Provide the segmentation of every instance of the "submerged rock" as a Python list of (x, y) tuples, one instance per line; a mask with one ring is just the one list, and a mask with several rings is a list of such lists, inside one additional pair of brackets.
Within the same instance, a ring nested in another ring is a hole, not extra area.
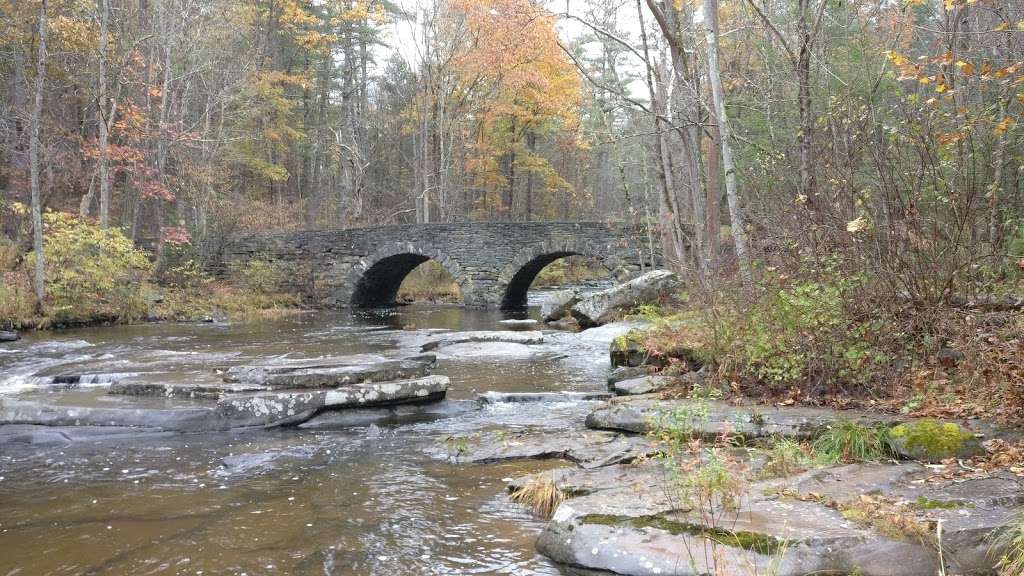
[(607, 290), (588, 295), (572, 306), (571, 313), (583, 327), (598, 326), (610, 322), (625, 312), (640, 305), (654, 302), (676, 289), (679, 285), (679, 279), (674, 273), (664, 270), (655, 270)]
[(405, 424), (430, 421), (458, 417), (479, 410), (481, 404), (472, 400), (445, 400), (431, 403), (404, 404), (385, 407), (363, 408), (352, 408), (323, 412), (298, 426), (304, 429), (333, 429), (379, 425)]
[(569, 402), (606, 400), (612, 396), (608, 393), (600, 392), (543, 392), (507, 393), (491, 391), (478, 395), (478, 401), (484, 404), (507, 403), (542, 402)]
[(11, 342), (15, 341), (20, 340), (20, 336), (17, 332), (13, 331), (0, 330), (0, 342)]
[(459, 344), (472, 343), (506, 343), (528, 345), (541, 344), (544, 340), (542, 333), (538, 331), (476, 331), (472, 332), (462, 332), (447, 335), (439, 339), (430, 341), (422, 345), (422, 351), (426, 352)]
[(51, 426), (81, 426), (128, 427), (155, 430), (168, 430), (186, 432), (193, 432), (224, 429), (226, 424), (221, 422), (213, 408), (181, 408), (177, 409), (121, 408), (67, 406), (34, 401), (3, 398), (0, 401), (0, 424), (25, 424)]
[(561, 290), (547, 295), (541, 305), (540, 314), (543, 321), (547, 322), (551, 322), (559, 320), (569, 314), (572, 307), (579, 302), (580, 298), (579, 294), (574, 290)]
[(498, 323), (508, 326), (514, 330), (519, 330), (535, 326), (540, 323), (534, 319), (506, 319), (501, 321)]

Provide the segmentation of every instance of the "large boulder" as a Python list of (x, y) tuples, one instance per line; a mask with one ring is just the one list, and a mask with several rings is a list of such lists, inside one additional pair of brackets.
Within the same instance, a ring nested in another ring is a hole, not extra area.
[(614, 320), (625, 312), (640, 305), (654, 302), (679, 286), (679, 279), (674, 273), (664, 270), (655, 270), (612, 288), (586, 296), (571, 308), (571, 313), (583, 327), (599, 326)]
[(549, 294), (541, 304), (540, 314), (543, 321), (547, 322), (551, 322), (559, 320), (566, 316), (574, 305), (579, 302), (580, 298), (579, 294), (574, 290), (563, 290)]

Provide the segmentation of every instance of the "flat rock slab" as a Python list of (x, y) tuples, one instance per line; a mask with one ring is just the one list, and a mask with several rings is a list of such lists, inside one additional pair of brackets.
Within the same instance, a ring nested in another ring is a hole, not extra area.
[(602, 401), (610, 398), (611, 394), (603, 392), (568, 392), (508, 393), (490, 391), (478, 395), (477, 400), (483, 404), (541, 402), (568, 402), (591, 401)]
[(355, 427), (397, 425), (431, 421), (458, 417), (480, 410), (480, 404), (473, 400), (443, 400), (438, 402), (410, 404), (383, 407), (353, 408), (323, 412), (298, 426), (303, 429), (325, 430)]
[(0, 424), (23, 424), (49, 426), (83, 426), (124, 427), (192, 432), (226, 429), (231, 426), (220, 420), (214, 408), (191, 408), (169, 409), (133, 408), (82, 407), (46, 404), (42, 402), (7, 398), (0, 400)]
[(497, 433), (486, 434), (472, 442), (467, 442), (467, 449), (458, 458), (459, 462), (482, 463), (491, 463), (514, 460), (537, 459), (565, 459), (587, 469), (629, 462), (656, 452), (655, 445), (645, 438), (606, 432), (589, 431), (561, 432), (557, 433), (524, 431), (508, 435)]
[(111, 440), (121, 440), (145, 437), (154, 437), (172, 434), (153, 428), (112, 427), (108, 426), (52, 426), (17, 424), (0, 425), (0, 445), (7, 444), (50, 445), (58, 444), (62, 445), (83, 442), (101, 442)]
[(355, 365), (294, 364), (275, 366), (242, 366), (229, 368), (224, 374), (224, 382), (260, 385), (273, 389), (330, 388), (356, 383), (377, 382), (415, 378), (426, 376), (436, 364), (436, 356), (428, 354), (402, 359)]
[(421, 378), (387, 382), (354, 384), (332, 390), (292, 390), (232, 395), (225, 397), (218, 402), (217, 409), (219, 416), (228, 421), (254, 426), (276, 426), (302, 423), (321, 411), (343, 408), (377, 406), (438, 400), (444, 397), (450, 380), (443, 376), (428, 376)]
[(496, 342), (527, 345), (541, 344), (544, 340), (542, 333), (538, 331), (476, 331), (472, 332), (461, 332), (447, 335), (441, 338), (424, 343), (421, 348), (424, 353), (441, 348), (458, 344), (475, 343), (491, 343)]
[[(1017, 479), (1006, 472), (968, 482), (924, 482), (933, 472), (919, 465), (861, 464), (807, 472), (787, 479), (748, 483), (735, 513), (719, 511), (719, 525), (707, 526), (707, 516), (691, 510), (674, 497), (670, 476), (657, 461), (638, 465), (619, 465), (597, 470), (572, 469), (544, 472), (569, 494), (582, 494), (561, 504), (538, 540), (538, 551), (558, 562), (582, 570), (613, 574), (693, 576), (710, 573), (803, 576), (816, 573), (873, 576), (915, 576), (939, 573), (939, 556), (932, 542), (913, 536), (880, 531), (875, 527), (850, 521), (830, 502), (855, 502), (864, 494), (880, 493), (905, 501), (915, 521), (927, 526), (942, 521), (943, 531), (942, 545), (946, 571), (951, 574), (990, 574), (999, 557), (998, 551), (991, 553), (987, 535), (1008, 520), (1024, 498)], [(947, 503), (955, 502), (957, 506), (913, 509), (914, 501)], [(530, 477), (514, 480), (511, 488), (528, 484)]]
[(227, 383), (195, 384), (140, 382), (112, 382), (108, 389), (108, 394), (116, 395), (179, 398), (184, 398), (202, 400), (218, 400), (229, 394), (265, 391), (270, 389), (265, 385), (242, 383)]
[(670, 377), (664, 376), (650, 375), (652, 376), (643, 376), (619, 381), (612, 384), (612, 390), (617, 395), (637, 395), (648, 394), (660, 391), (670, 386), (674, 380)]
[[(697, 434), (710, 438), (718, 436), (725, 430), (749, 438), (776, 436), (808, 439), (816, 435), (838, 419), (845, 419), (869, 426), (896, 424), (906, 419), (897, 416), (855, 411), (839, 411), (821, 408), (760, 406), (746, 405), (736, 406), (721, 402), (705, 402), (708, 409), (707, 418), (694, 418), (692, 425)], [(636, 433), (648, 433), (656, 421), (673, 413), (682, 414), (695, 410), (698, 406), (691, 400), (662, 401), (652, 398), (637, 398), (613, 401), (594, 410), (587, 416), (586, 426), (593, 429), (626, 431)]]

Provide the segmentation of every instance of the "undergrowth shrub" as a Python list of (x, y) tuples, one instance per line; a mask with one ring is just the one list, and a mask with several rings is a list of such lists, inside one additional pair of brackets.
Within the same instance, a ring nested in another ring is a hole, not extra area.
[[(133, 243), (118, 229), (102, 229), (96, 225), (64, 212), (47, 212), (44, 216), (44, 251), (46, 278), (46, 314), (48, 321), (58, 325), (103, 320), (131, 321), (144, 316), (147, 309), (145, 298), (145, 283), (149, 278), (152, 267), (145, 252), (134, 247)], [(27, 276), (34, 267), (35, 254), (30, 252), (22, 264)]]
[(237, 288), (254, 293), (267, 294), (281, 292), (283, 283), (287, 277), (287, 269), (283, 263), (273, 260), (266, 256), (258, 255), (243, 262), (233, 262), (228, 265), (228, 278), (230, 283)]

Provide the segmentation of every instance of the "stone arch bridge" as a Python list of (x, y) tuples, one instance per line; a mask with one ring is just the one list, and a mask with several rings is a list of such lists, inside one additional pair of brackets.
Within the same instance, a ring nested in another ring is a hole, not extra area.
[(304, 294), (317, 305), (332, 307), (373, 307), (393, 304), (402, 280), (417, 266), (432, 258), (458, 283), (464, 306), (513, 308), (525, 306), (527, 291), (536, 276), (545, 266), (563, 257), (581, 255), (603, 265), (620, 281), (631, 278), (661, 262), (656, 244), (643, 228), (599, 222), (465, 222), (432, 224), (396, 225), (355, 229), (333, 229), (238, 235), (231, 237), (222, 248), (223, 264), (242, 263), (256, 257), (284, 263), (288, 276), (288, 288)]

